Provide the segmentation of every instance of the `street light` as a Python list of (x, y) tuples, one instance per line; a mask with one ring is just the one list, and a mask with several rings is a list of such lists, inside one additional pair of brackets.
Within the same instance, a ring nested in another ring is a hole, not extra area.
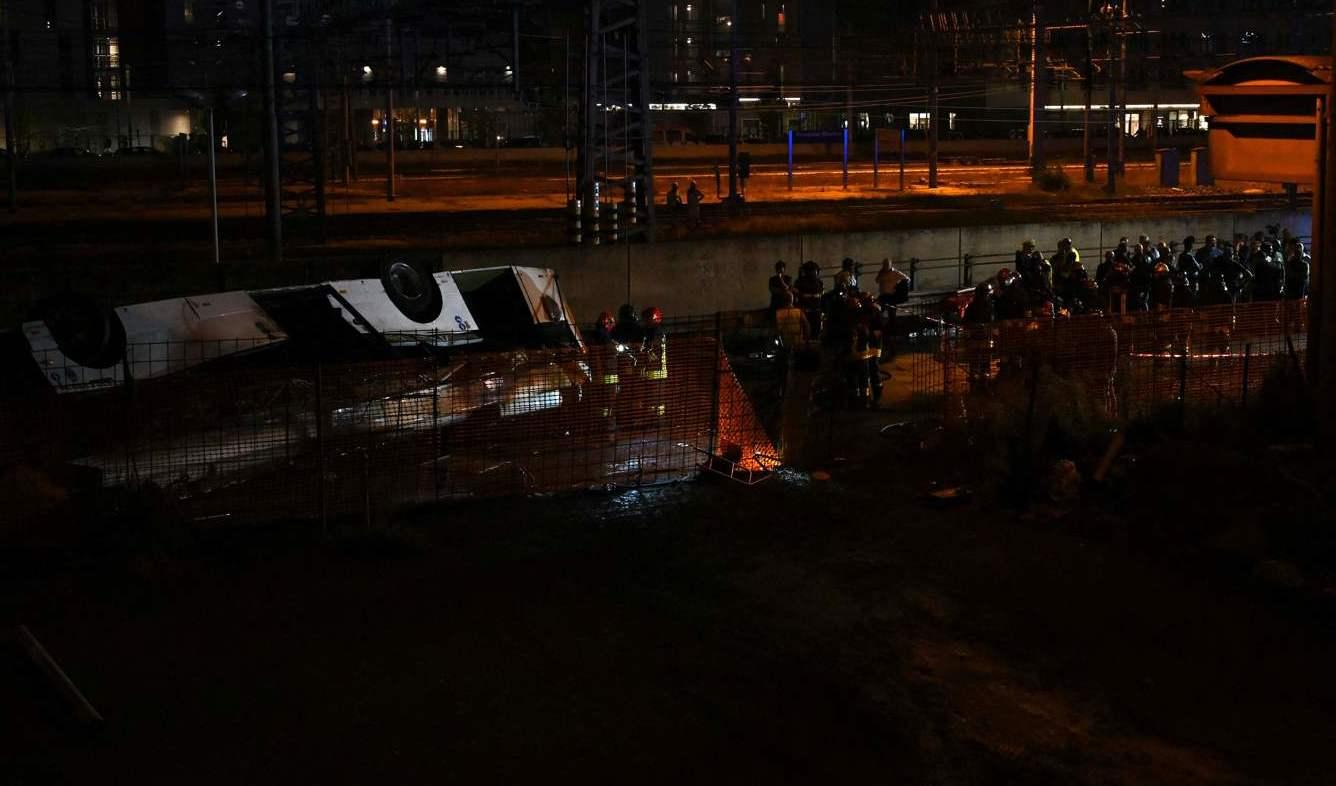
[(1099, 8), (1098, 15), (1108, 32), (1107, 48), (1108, 118), (1106, 191), (1110, 194), (1116, 193), (1117, 146), (1119, 139), (1117, 135), (1121, 133), (1119, 116), (1115, 112), (1116, 102), (1116, 88), (1114, 62), (1114, 38), (1121, 32), (1119, 23), (1121, 20), (1120, 9), (1109, 0)]
[(211, 99), (203, 93), (196, 91), (185, 91), (180, 94), (180, 98), (193, 107), (205, 110), (207, 119), (209, 182), (211, 213), (211, 230), (214, 268), (220, 277), (220, 288), (222, 275), (220, 245), (216, 165), (216, 145), (214, 116), (216, 107), (220, 105), (227, 105), (243, 99), (247, 94), (247, 90), (237, 89)]

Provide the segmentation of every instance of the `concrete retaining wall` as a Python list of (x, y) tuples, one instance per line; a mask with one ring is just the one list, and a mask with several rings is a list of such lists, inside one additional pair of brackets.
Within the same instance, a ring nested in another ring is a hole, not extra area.
[[(801, 261), (812, 259), (823, 267), (823, 275), (832, 275), (846, 255), (860, 262), (866, 275), (873, 275), (883, 257), (890, 257), (906, 272), (911, 256), (921, 260), (915, 274), (917, 291), (954, 289), (985, 278), (1010, 263), (1022, 240), (1033, 239), (1044, 254), (1051, 255), (1061, 237), (1071, 237), (1090, 270), (1123, 235), (1135, 242), (1139, 234), (1167, 240), (1193, 235), (1200, 241), (1209, 233), (1230, 240), (1236, 232), (1253, 233), (1275, 223), (1306, 239), (1312, 232), (1309, 212), (1266, 211), (1176, 216), (1170, 218), (1012, 225), (914, 230), (732, 238), (639, 245), (498, 249), (474, 252), (447, 252), (442, 259), (443, 269), (450, 270), (513, 264), (551, 267), (560, 274), (564, 292), (582, 321), (591, 321), (597, 313), (629, 301), (639, 307), (658, 305), (670, 317), (765, 307), (768, 301), (766, 283), (775, 261), (783, 258), (794, 276)], [(965, 269), (968, 254), (972, 269)]]

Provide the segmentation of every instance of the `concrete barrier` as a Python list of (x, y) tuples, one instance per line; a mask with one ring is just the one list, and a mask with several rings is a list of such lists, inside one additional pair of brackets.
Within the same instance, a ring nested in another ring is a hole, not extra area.
[(1191, 234), (1200, 242), (1209, 233), (1228, 241), (1237, 232), (1253, 233), (1275, 223), (1302, 237), (1311, 236), (1311, 215), (1307, 212), (1263, 211), (1175, 216), (1163, 219), (1136, 219), (871, 232), (726, 238), (641, 245), (616, 244), (591, 248), (568, 247), (499, 249), (445, 252), (440, 262), (446, 270), (503, 265), (549, 266), (559, 273), (565, 294), (581, 320), (590, 322), (598, 312), (629, 302), (639, 307), (660, 306), (671, 317), (760, 308), (768, 304), (767, 282), (776, 260), (785, 260), (792, 276), (804, 260), (816, 260), (827, 277), (835, 274), (843, 257), (852, 257), (862, 265), (864, 287), (874, 287), (873, 278), (882, 258), (889, 257), (907, 272), (911, 256), (920, 259), (915, 287), (918, 291), (955, 289), (986, 278), (1002, 267), (1010, 267), (1016, 251), (1024, 239), (1033, 239), (1045, 255), (1054, 254), (1058, 239), (1071, 236), (1090, 272), (1123, 235), (1133, 242), (1143, 233), (1157, 240), (1179, 240)]

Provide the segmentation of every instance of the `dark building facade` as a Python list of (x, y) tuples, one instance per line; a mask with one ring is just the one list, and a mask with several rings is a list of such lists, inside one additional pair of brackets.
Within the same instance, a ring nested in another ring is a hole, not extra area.
[[(825, 0), (654, 0), (647, 6), (656, 133), (660, 144), (723, 139), (735, 78), (742, 139), (779, 141), (787, 130), (836, 132), (845, 126), (863, 138), (885, 125), (927, 130), (927, 90), (935, 62), (944, 136), (1006, 137), (1024, 133), (1030, 79), (1031, 7), (1028, 3), (940, 2), (933, 13), (925, 0), (871, 4)], [(585, 26), (585, 4), (576, 0), (374, 2), (274, 0), (279, 87), (319, 90), (334, 123), (361, 148), (384, 144), (387, 90), (393, 88), (398, 143), (405, 147), (432, 145), (562, 144), (577, 115)], [(19, 147), (32, 151), (67, 145), (102, 152), (129, 146), (168, 147), (180, 134), (199, 134), (203, 117), (182, 94), (202, 94), (220, 106), (220, 132), (237, 148), (257, 145), (260, 108), (260, 0), (0, 0), (8, 18), (4, 41), (15, 70)], [(1047, 134), (1077, 134), (1090, 85), (1094, 123), (1105, 122), (1109, 81), (1115, 82), (1120, 127), (1129, 135), (1200, 133), (1196, 96), (1182, 73), (1260, 54), (1327, 54), (1331, 45), (1327, 10), (1313, 0), (1129, 0), (1125, 8), (1070, 0), (1043, 5), (1039, 19), (1044, 51), (1041, 120)], [(246, 98), (222, 100), (242, 89)]]

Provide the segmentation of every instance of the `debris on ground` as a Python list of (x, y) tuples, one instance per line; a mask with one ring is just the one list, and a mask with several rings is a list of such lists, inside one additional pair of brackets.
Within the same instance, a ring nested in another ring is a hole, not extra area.
[(972, 491), (966, 486), (950, 486), (948, 487), (934, 488), (927, 492), (927, 497), (930, 502), (943, 507), (958, 505), (968, 501), (972, 496)]

